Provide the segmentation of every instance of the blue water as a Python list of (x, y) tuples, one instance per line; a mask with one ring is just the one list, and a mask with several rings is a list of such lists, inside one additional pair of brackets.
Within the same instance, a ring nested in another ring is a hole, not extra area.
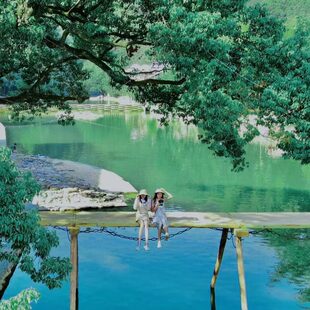
[[(164, 243), (162, 249), (156, 249), (156, 242), (151, 242), (151, 247), (149, 252), (135, 250), (135, 242), (118, 238), (102, 233), (79, 233), (79, 295), (80, 309), (147, 309), (151, 310), (166, 309), (210, 309), (210, 301), (209, 286), (216, 258), (221, 232), (208, 229), (193, 229), (183, 234), (175, 237)], [(285, 280), (273, 282), (271, 278), (278, 260), (275, 250), (260, 236), (251, 236), (243, 241), (247, 291), (249, 309), (303, 309), (310, 305), (298, 301), (298, 286)], [(216, 303), (217, 309), (240, 309), (240, 297), (235, 249), (231, 240), (227, 242), (224, 258), (216, 286)], [(17, 270), (14, 275), (4, 297), (6, 299), (16, 294), (25, 288), (34, 287), (38, 289), (42, 295), (38, 304), (33, 304), (33, 309), (69, 309), (69, 282), (65, 283), (61, 289), (49, 290), (42, 285), (34, 284), (27, 275)], [(53, 251), (55, 255), (69, 256), (70, 246), (66, 232), (58, 231), (61, 242), (59, 247)], [(136, 236), (137, 228), (113, 229), (125, 235), (130, 236)], [(151, 235), (155, 235), (156, 231), (152, 228)], [(179, 229), (171, 229), (172, 234)]]

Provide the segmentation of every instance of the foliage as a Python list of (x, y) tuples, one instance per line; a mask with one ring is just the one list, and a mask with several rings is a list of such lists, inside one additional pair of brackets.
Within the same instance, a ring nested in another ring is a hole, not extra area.
[(252, 5), (256, 4), (260, 2), (266, 4), (269, 9), (271, 10), (274, 15), (290, 18), (295, 17), (308, 17), (310, 14), (310, 4), (308, 0), (301, 0), (297, 1), (293, 0), (261, 0), (263, 1), (255, 0), (249, 0), (248, 5)]
[(18, 170), (10, 157), (11, 153), (7, 148), (0, 148), (0, 203), (1, 207), (0, 212), (0, 235), (1, 239), (0, 248), (0, 261), (5, 260), (16, 264), (19, 263), (19, 268), (30, 275), (33, 281), (42, 283), (46, 285), (50, 288), (60, 287), (62, 281), (68, 276), (70, 269), (69, 258), (51, 257), (50, 252), (52, 248), (57, 246), (59, 242), (55, 232), (50, 231), (39, 224), (39, 216), (37, 212), (25, 209), (25, 203), (31, 201), (35, 193), (39, 192), (39, 186), (32, 178), (29, 173), (23, 173)]
[[(80, 102), (88, 96), (83, 82), (89, 77), (80, 60), (87, 60), (102, 70), (112, 86), (120, 89), (124, 87), (131, 89), (139, 101), (153, 104), (162, 116), (162, 121), (166, 123), (171, 115), (183, 118), (187, 122), (197, 124), (204, 130), (201, 138), (217, 155), (231, 158), (234, 169), (238, 170), (246, 165), (244, 148), (258, 133), (254, 124), (248, 122), (249, 114), (258, 114), (260, 123), (268, 127), (279, 142), (279, 147), (284, 150), (286, 156), (300, 161), (305, 164), (310, 161), (309, 138), (309, 61), (310, 57), (308, 47), (309, 27), (301, 23), (295, 34), (289, 38), (285, 37), (284, 21), (272, 15), (267, 8), (257, 4), (247, 5), (247, 0), (189, 1), (173, 0), (140, 1), (74, 0), (13, 0), (4, 2), (0, 5), (1, 15), (0, 63), (6, 63), (0, 70), (0, 78), (7, 81), (22, 77), (19, 89), (10, 96), (0, 98), (0, 102), (12, 103), (19, 102), (14, 107), (17, 117), (20, 111), (35, 113), (44, 112), (51, 104), (63, 109), (70, 109), (64, 100), (77, 98)], [(136, 73), (125, 71), (134, 56), (141, 51), (149, 58), (165, 64), (164, 75), (138, 79)]]
[(89, 78), (84, 81), (83, 85), (87, 91), (90, 96), (108, 95), (114, 97), (122, 96), (127, 95), (131, 95), (131, 94), (126, 87), (122, 87), (116, 88), (112, 86), (110, 80), (109, 76), (91, 62), (86, 61), (83, 68), (89, 72)]
[(8, 300), (4, 300), (0, 301), (0, 310), (30, 310), (31, 308), (30, 302), (36, 302), (39, 300), (40, 296), (39, 292), (37, 290), (33, 289), (26, 289), (21, 292), (16, 296), (11, 298)]

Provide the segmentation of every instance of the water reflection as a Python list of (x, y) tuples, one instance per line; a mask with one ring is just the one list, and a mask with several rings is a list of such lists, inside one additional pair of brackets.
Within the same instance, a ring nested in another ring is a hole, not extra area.
[[(98, 241), (103, 238), (94, 233), (84, 235), (83, 230), (78, 236), (82, 243), (81, 251), (82, 273), (80, 277), (81, 292), (84, 306), (85, 308), (85, 289), (89, 284), (84, 282), (88, 280), (86, 265), (90, 267), (90, 272), (104, 270), (91, 286), (96, 291), (90, 294), (90, 298), (99, 298), (95, 295), (100, 291), (101, 296), (100, 300), (112, 305), (109, 299), (114, 298), (124, 290), (129, 294), (136, 294), (137, 300), (131, 299), (135, 306), (129, 302), (128, 309), (134, 309), (139, 301), (140, 294), (148, 294), (148, 285), (157, 287), (159, 295), (168, 298), (163, 291), (168, 290), (176, 298), (172, 304), (177, 305), (183, 304), (183, 294), (187, 291), (191, 294), (197, 290), (202, 294), (201, 298), (194, 294), (192, 302), (197, 302), (197, 310), (202, 308), (201, 301), (205, 304), (203, 308), (208, 309), (208, 288), (220, 240), (220, 233), (208, 230), (196, 229), (179, 238), (165, 244), (164, 252), (160, 252), (152, 246), (150, 253), (144, 252), (135, 252), (134, 245), (127, 242), (126, 247), (124, 242), (119, 239), (110, 240), (114, 245), (111, 250), (111, 242), (106, 244)], [(309, 244), (310, 230), (280, 230), (273, 233), (263, 233), (264, 239), (252, 236), (244, 241), (245, 266), (250, 309), (261, 309), (262, 304), (255, 304), (257, 298), (264, 298), (258, 295), (266, 281), (272, 283), (272, 287), (266, 286), (266, 293), (278, 287), (277, 282), (283, 291), (283, 279), (287, 278), (299, 288), (299, 299), (305, 306), (310, 302), (309, 293), (309, 258), (306, 254), (309, 250)], [(223, 265), (218, 275), (217, 298), (215, 298), (215, 290), (210, 290), (211, 309), (224, 309), (227, 305), (232, 304), (231, 309), (238, 309), (240, 305), (239, 289), (238, 289), (236, 260), (233, 245), (228, 241), (226, 250), (223, 256)], [(71, 278), (71, 309), (77, 309), (78, 301), (78, 290), (77, 285), (78, 269), (72, 269), (77, 271)], [(77, 230), (71, 230), (71, 257), (73, 264), (78, 264), (77, 249)], [(280, 309), (281, 307), (278, 299), (272, 295), (263, 302), (268, 305), (267, 309)], [(289, 309), (298, 309), (297, 304), (293, 297), (295, 293), (290, 295), (288, 285), (286, 285), (285, 294), (290, 296), (290, 301), (284, 300)], [(276, 254), (279, 258), (274, 260), (270, 254), (271, 248), (263, 247), (267, 243), (276, 247)], [(119, 234), (130, 235), (135, 233), (134, 229), (115, 229)], [(173, 268), (177, 273), (174, 278), (167, 278), (166, 273), (171, 274), (166, 268)], [(182, 281), (181, 278), (186, 276), (184, 286), (183, 291), (179, 291), (179, 286), (175, 281)], [(187, 274), (185, 266), (187, 259), (192, 275)], [(257, 272), (266, 273), (264, 280), (257, 276)], [(222, 297), (230, 298), (229, 304), (223, 304)], [(102, 281), (105, 282), (105, 294), (102, 290)], [(231, 287), (232, 292), (228, 293), (226, 287)], [(144, 302), (148, 303), (147, 299), (142, 299), (141, 308)], [(270, 270), (274, 270), (272, 278), (270, 276)], [(116, 287), (119, 293), (114, 296)], [(295, 250), (302, 250), (300, 255)], [(159, 300), (155, 305), (160, 306)], [(301, 236), (303, 240), (295, 238)], [(121, 275), (128, 278), (119, 278)], [(259, 263), (260, 269), (256, 270)], [(114, 293), (110, 296), (111, 289)], [(110, 280), (104, 280), (106, 276)], [(289, 238), (290, 244), (286, 243)], [(183, 242), (183, 252), (181, 247)], [(210, 234), (209, 238), (205, 238)], [(119, 282), (114, 277), (118, 278)]]
[[(70, 310), (79, 310), (79, 289), (78, 287), (79, 263), (78, 240), (80, 229), (75, 227), (71, 227), (66, 230), (68, 230), (70, 235), (70, 259), (72, 266), (70, 277)], [(218, 256), (216, 262), (213, 276), (211, 281), (210, 290), (210, 298), (211, 310), (216, 310), (215, 289), (215, 285), (220, 269), (220, 265), (221, 265), (228, 234), (228, 229), (224, 229), (221, 237)], [(111, 256), (107, 258), (109, 259), (103, 258), (103, 262), (107, 265), (109, 265), (111, 269), (115, 269), (115, 256)], [(116, 269), (121, 270), (125, 267), (118, 262)], [(90, 232), (92, 228), (88, 228), (81, 232)], [(241, 295), (241, 299), (244, 299), (243, 293), (242, 291)], [(244, 282), (244, 275), (243, 273), (242, 281)], [(243, 260), (242, 265), (243, 267)], [(238, 262), (239, 265), (239, 259)]]
[[(163, 249), (157, 249), (155, 243), (151, 243), (149, 252), (135, 250), (135, 242), (99, 233), (79, 233), (78, 239), (79, 263), (78, 279), (79, 309), (129, 309), (146, 308), (152, 310), (160, 308), (186, 310), (190, 308), (195, 309), (210, 309), (210, 298), (209, 287), (217, 254), (221, 232), (205, 229), (193, 229), (188, 232), (163, 244)], [(310, 305), (310, 300), (297, 300), (296, 290), (304, 291), (309, 287), (307, 262), (308, 264), (309, 243), (300, 243), (300, 248), (296, 247), (294, 239), (290, 247), (292, 252), (294, 248), (300, 250), (304, 247), (302, 258), (298, 256), (296, 261), (292, 254), (286, 265), (287, 273), (279, 277), (277, 282), (272, 282), (271, 276), (278, 264), (285, 262), (287, 238), (276, 237), (278, 244), (273, 248), (268, 238), (252, 235), (243, 241), (245, 270), (249, 308), (254, 310), (267, 309), (299, 309)], [(227, 243), (221, 269), (216, 286), (216, 303), (217, 309), (240, 309), (240, 299), (235, 249), (230, 239)], [(69, 298), (70, 294), (69, 282), (64, 284), (62, 288), (50, 291), (46, 287), (33, 283), (29, 277), (17, 269), (3, 298), (7, 299), (25, 288), (34, 287), (41, 291), (42, 296), (38, 304), (33, 304), (33, 309), (68, 309), (70, 304)], [(57, 230), (61, 241), (59, 247), (55, 249), (53, 255), (70, 256), (70, 242), (65, 231)], [(113, 228), (116, 232), (130, 236), (137, 236), (137, 230), (133, 228), (118, 229)], [(290, 273), (296, 275), (296, 280), (286, 278)], [(151, 230), (151, 235), (156, 236), (156, 231)], [(299, 265), (302, 271), (297, 273)], [(300, 259), (305, 263), (300, 265)], [(178, 230), (172, 229), (172, 233)]]
[(274, 233), (263, 233), (264, 238), (267, 243), (274, 248), (279, 258), (279, 260), (274, 269), (271, 276), (272, 281), (278, 282), (285, 278), (299, 286), (298, 293), (298, 297), (301, 301), (310, 303), (310, 229), (279, 229), (272, 232)]

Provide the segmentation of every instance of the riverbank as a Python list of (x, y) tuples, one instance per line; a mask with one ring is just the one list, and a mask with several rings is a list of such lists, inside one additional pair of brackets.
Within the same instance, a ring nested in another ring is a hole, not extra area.
[(107, 170), (80, 163), (64, 160), (53, 159), (42, 155), (27, 155), (13, 152), (12, 157), (19, 169), (23, 171), (30, 171), (42, 188), (41, 192), (33, 199), (32, 203), (37, 206), (40, 210), (61, 211), (109, 208), (114, 207), (126, 207), (126, 205), (124, 193), (135, 193), (136, 189), (132, 185), (116, 174)]

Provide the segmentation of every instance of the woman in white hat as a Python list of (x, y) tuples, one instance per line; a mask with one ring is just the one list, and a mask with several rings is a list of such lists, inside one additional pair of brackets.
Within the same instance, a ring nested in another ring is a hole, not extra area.
[(158, 242), (157, 247), (161, 249), (161, 238), (162, 228), (165, 232), (165, 237), (167, 241), (169, 237), (168, 226), (168, 222), (165, 210), (165, 201), (173, 197), (173, 196), (164, 189), (160, 188), (155, 191), (154, 197), (152, 201), (152, 204), (151, 211), (155, 213), (152, 224), (156, 224), (158, 231)]
[(140, 225), (138, 239), (138, 244), (136, 249), (139, 250), (140, 248), (143, 229), (144, 227), (145, 239), (145, 244), (144, 248), (146, 251), (149, 250), (148, 242), (149, 234), (149, 216), (148, 211), (150, 211), (151, 207), (151, 202), (149, 198), (148, 199), (148, 194), (146, 190), (142, 189), (136, 197), (133, 208), (137, 211), (136, 214), (136, 220)]

